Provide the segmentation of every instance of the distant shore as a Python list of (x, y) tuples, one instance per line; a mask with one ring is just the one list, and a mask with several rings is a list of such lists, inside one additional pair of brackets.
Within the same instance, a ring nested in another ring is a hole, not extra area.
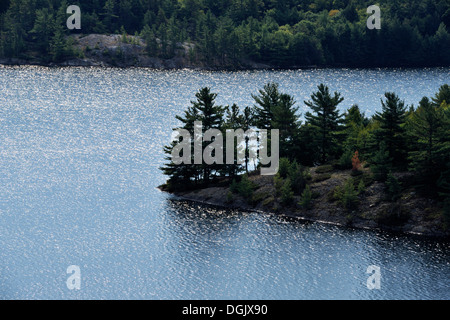
[[(333, 197), (334, 190), (350, 177), (350, 170), (335, 170), (327, 174), (327, 179), (323, 180), (324, 175), (315, 172), (315, 168), (311, 168), (312, 179), (310, 185), (314, 198), (310, 209), (305, 209), (298, 205), (299, 196), (295, 197), (292, 205), (283, 206), (277, 196), (273, 181), (273, 176), (262, 176), (253, 173), (249, 178), (256, 186), (252, 199), (244, 199), (241, 195), (233, 194), (230, 198), (230, 188), (224, 183), (188, 191), (179, 191), (171, 192), (176, 198), (225, 208), (261, 212), (307, 221), (323, 223), (362, 229), (380, 230), (408, 234), (439, 238), (450, 238), (450, 229), (444, 226), (441, 204), (437, 201), (420, 195), (411, 187), (404, 190), (399, 200), (392, 202), (385, 200), (384, 184), (379, 182), (372, 182), (360, 197), (360, 203), (357, 209), (349, 211), (343, 208)], [(411, 176), (406, 173), (398, 176), (406, 185)], [(168, 191), (165, 185), (158, 187), (163, 191)]]
[[(126, 68), (130, 67), (158, 69), (162, 70), (187, 69), (213, 71), (264, 70), (273, 69), (278, 70), (282, 70), (322, 68), (393, 68), (391, 67), (332, 65), (302, 65), (280, 66), (258, 62), (247, 59), (241, 59), (237, 61), (215, 62), (206, 62), (196, 58), (191, 57), (191, 51), (196, 45), (187, 42), (179, 43), (172, 58), (165, 58), (149, 56), (146, 50), (146, 45), (141, 37), (127, 35), (125, 42), (122, 35), (116, 34), (107, 35), (99, 34), (77, 34), (71, 36), (73, 44), (73, 50), (78, 54), (63, 59), (59, 61), (52, 61), (41, 56), (28, 54), (28, 56), (20, 58), (0, 58), (0, 65), (17, 66), (24, 65), (54, 67), (111, 67)], [(402, 65), (394, 68), (412, 68), (417, 69), (419, 66), (411, 65)]]

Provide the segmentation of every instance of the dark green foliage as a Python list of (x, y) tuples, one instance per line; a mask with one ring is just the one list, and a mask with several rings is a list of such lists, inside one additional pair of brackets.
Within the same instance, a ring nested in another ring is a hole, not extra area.
[(391, 158), (389, 157), (389, 153), (386, 149), (384, 142), (383, 141), (380, 145), (379, 149), (371, 159), (371, 163), (370, 167), (373, 174), (375, 180), (380, 181), (385, 181), (389, 172), (391, 171)]
[(442, 144), (439, 138), (439, 133), (443, 125), (443, 120), (444, 116), (442, 108), (439, 106), (434, 106), (428, 98), (424, 97), (420, 102), (418, 109), (413, 112), (408, 122), (408, 132), (412, 138), (412, 144), (409, 154), (410, 166), (412, 171), (416, 172), (419, 181), (416, 182), (424, 184), (428, 187), (434, 185), (439, 177), (440, 168), (439, 168), (442, 158), (439, 151)]
[(359, 192), (355, 189), (354, 180), (350, 178), (345, 182), (343, 186), (339, 187), (336, 188), (334, 196), (340, 203), (344, 208), (348, 210), (355, 209), (357, 206), (359, 202), (359, 197), (358, 199)]
[(306, 169), (295, 161), (291, 162), (286, 158), (281, 158), (278, 173), (274, 177), (274, 184), (276, 193), (276, 197), (277, 196), (281, 197), (281, 202), (285, 205), (291, 202), (293, 198), (294, 194), (298, 195), (302, 193), (306, 185), (306, 181), (308, 173)]
[(280, 102), (280, 94), (278, 89), (279, 85), (276, 83), (267, 83), (262, 90), (259, 90), (259, 95), (252, 95), (253, 99), (254, 99), (256, 104), (254, 107), (255, 120), (255, 124), (258, 129), (266, 129), (268, 130), (272, 128), (272, 122), (274, 118), (274, 111)]
[(322, 173), (324, 174), (319, 174), (314, 177), (313, 180), (315, 182), (319, 182), (327, 180), (331, 178), (331, 173)]
[(291, 182), (289, 178), (285, 179), (280, 191), (281, 195), (280, 196), (281, 203), (286, 206), (291, 204), (293, 200), (294, 193), (292, 190), (292, 186)]
[(387, 178), (385, 183), (385, 187), (386, 197), (391, 201), (395, 201), (399, 199), (402, 188), (401, 189), (401, 184), (397, 178), (390, 172), (387, 176)]
[(294, 107), (295, 102), (293, 98), (289, 95), (281, 93), (279, 97), (279, 102), (273, 109), (273, 118), (271, 122), (271, 129), (279, 129), (280, 137), (279, 141), (280, 157), (286, 157), (293, 159), (298, 152), (301, 152), (298, 147), (298, 134), (299, 122), (298, 107)]
[[(365, 26), (368, 15), (364, 14), (369, 4), (366, 0), (338, 1), (315, 0), (311, 1), (293, 0), (285, 1), (251, 0), (188, 0), (184, 1), (166, 0), (151, 1), (125, 0), (78, 0), (69, 3), (80, 5), (82, 12), (82, 33), (118, 33), (122, 26), (128, 34), (141, 33), (147, 26), (148, 54), (170, 59), (175, 53), (178, 42), (189, 41), (195, 44), (194, 60), (214, 65), (237, 66), (249, 59), (282, 67), (322, 65), (361, 67), (424, 66), (449, 66), (450, 34), (450, 6), (447, 0), (412, 0), (408, 2), (408, 9), (394, 0), (381, 1), (380, 6), (383, 14), (381, 30), (368, 30)], [(54, 19), (61, 3), (67, 8), (68, 2), (36, 0), (1, 0), (0, 5), (0, 56), (22, 56), (26, 51), (49, 55), (44, 32), (40, 40), (32, 31), (38, 19), (37, 10), (41, 10), (40, 19), (45, 8)]]
[(246, 199), (249, 203), (252, 202), (252, 198), (254, 190), (255, 190), (255, 186), (249, 179), (247, 174), (243, 174), (245, 175), (242, 175), (239, 182), (238, 181), (237, 183), (235, 179), (233, 179), (228, 191), (232, 194), (237, 194), (241, 196)]
[(307, 209), (311, 208), (313, 195), (309, 186), (308, 184), (303, 191), (301, 195), (301, 199), (300, 200), (299, 205), (306, 209)]
[(390, 159), (392, 160), (389, 164), (397, 168), (406, 168), (407, 149), (406, 142), (406, 137), (404, 128), (404, 124), (406, 119), (406, 108), (404, 102), (394, 93), (388, 91), (385, 95), (386, 101), (381, 100), (382, 108), (382, 112), (377, 112), (374, 118), (380, 123), (379, 127), (374, 133), (375, 140), (379, 143), (384, 143)]
[(278, 174), (281, 178), (285, 178), (289, 175), (288, 174), (290, 167), (290, 162), (288, 158), (280, 158), (279, 161), (279, 167)]
[(237, 193), (246, 199), (250, 202), (252, 198), (253, 192), (255, 188), (255, 187), (251, 181), (249, 179), (247, 174), (244, 174), (241, 179), (241, 180), (238, 185), (237, 189)]
[(329, 160), (334, 159), (339, 152), (339, 131), (341, 130), (342, 116), (337, 108), (337, 107), (344, 99), (336, 91), (333, 96), (329, 93), (329, 88), (323, 84), (319, 84), (317, 92), (311, 95), (311, 101), (305, 101), (305, 104), (312, 109), (313, 113), (307, 112), (305, 116), (306, 120), (316, 131), (316, 144), (319, 150), (319, 159), (322, 164)]
[(450, 86), (447, 84), (445, 84), (440, 87), (438, 92), (432, 99), (433, 103), (436, 107), (440, 107), (442, 103), (450, 104)]
[[(272, 127), (275, 123), (283, 128), (288, 128), (297, 139), (285, 139), (286, 148), (295, 148), (294, 144), (309, 147), (291, 157), (281, 157), (279, 163), (279, 171), (274, 177), (275, 194), (270, 196), (264, 192), (255, 193), (256, 187), (246, 175), (239, 175), (243, 170), (242, 165), (233, 164), (221, 166), (191, 165), (175, 165), (169, 161), (161, 170), (169, 177), (167, 186), (169, 190), (189, 189), (223, 181), (231, 181), (230, 192), (227, 196), (228, 201), (232, 201), (233, 194), (239, 194), (253, 204), (262, 202), (266, 205), (274, 203), (275, 209), (278, 203), (284, 206), (290, 206), (295, 198), (300, 198), (299, 205), (306, 208), (310, 207), (313, 198), (321, 195), (312, 193), (306, 182), (312, 178), (304, 164), (316, 164), (322, 160), (325, 153), (328, 162), (312, 170), (315, 183), (330, 179), (335, 168), (347, 168), (354, 167), (350, 178), (341, 186), (336, 187), (326, 195), (329, 201), (338, 201), (345, 209), (350, 211), (357, 208), (361, 195), (374, 190), (365, 190), (376, 180), (385, 183), (386, 200), (392, 201), (391, 206), (383, 209), (377, 220), (380, 224), (396, 226), (405, 223), (409, 218), (409, 214), (397, 203), (401, 196), (402, 190), (426, 181), (430, 196), (442, 203), (444, 221), (449, 221), (448, 205), (450, 198), (450, 108), (446, 102), (447, 86), (443, 85), (433, 99), (423, 98), (415, 111), (412, 107), (407, 111), (402, 101), (393, 93), (385, 94), (386, 100), (382, 102), (382, 112), (377, 113), (372, 119), (365, 118), (356, 106), (351, 107), (345, 115), (344, 127), (340, 125), (340, 114), (331, 106), (342, 100), (337, 92), (332, 98), (325, 86), (320, 86), (310, 105), (318, 110), (326, 110), (330, 115), (328, 120), (320, 122), (322, 112), (318, 111), (316, 116), (309, 114), (309, 119), (304, 125), (284, 126), (281, 115), (276, 123), (273, 119), (268, 123), (270, 111), (273, 117), (283, 98), (286, 106), (281, 114), (292, 116), (290, 120), (295, 120), (292, 97), (279, 92), (277, 84), (268, 84), (255, 99), (259, 107), (252, 109), (248, 107), (242, 112), (236, 104), (225, 107), (215, 105), (216, 94), (210, 92), (209, 88), (203, 88), (196, 93), (196, 98), (181, 116), (176, 116), (184, 128), (193, 133), (194, 121), (203, 120), (204, 129), (217, 128), (221, 130), (242, 128), (246, 130), (255, 127), (255, 123)], [(365, 159), (369, 165), (369, 171), (363, 163), (358, 162), (360, 152), (352, 151), (350, 147), (359, 147), (368, 151)], [(322, 123), (335, 123), (327, 126), (333, 134), (328, 135), (325, 143), (327, 147), (323, 147)], [(402, 174), (402, 185), (397, 177), (400, 169), (408, 168), (413, 174)], [(165, 154), (170, 154), (174, 143), (164, 148)], [(356, 217), (349, 213), (349, 221)], [(346, 150), (339, 154), (337, 150)], [(336, 173), (336, 178), (343, 173)], [(296, 121), (286, 121), (291, 124)]]
[(341, 169), (351, 169), (352, 167), (352, 158), (354, 154), (354, 151), (349, 150), (351, 149), (346, 149), (339, 159), (338, 164), (338, 168)]
[(288, 171), (288, 175), (290, 180), (292, 189), (295, 195), (296, 194), (301, 194), (306, 185), (306, 180), (305, 176), (306, 176), (305, 168), (300, 165), (295, 161), (293, 161), (290, 166)]

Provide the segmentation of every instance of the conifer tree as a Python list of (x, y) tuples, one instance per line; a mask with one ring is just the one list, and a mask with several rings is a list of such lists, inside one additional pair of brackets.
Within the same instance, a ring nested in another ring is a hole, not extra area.
[[(191, 101), (194, 108), (198, 110), (199, 114), (199, 119), (202, 123), (203, 128), (203, 132), (213, 128), (221, 130), (223, 129), (223, 125), (224, 107), (215, 105), (216, 93), (211, 93), (210, 88), (204, 87), (198, 91), (195, 95), (197, 99), (196, 101)], [(207, 184), (209, 181), (211, 171), (221, 170), (217, 165), (212, 165), (202, 164), (203, 170), (203, 181)], [(203, 151), (209, 143), (204, 141), (203, 142)]]
[(440, 145), (439, 136), (438, 134), (443, 123), (443, 114), (440, 107), (435, 107), (426, 96), (420, 102), (418, 109), (412, 115), (408, 122), (408, 132), (414, 142), (413, 148), (409, 153), (410, 166), (420, 180), (428, 186), (433, 186), (439, 177), (440, 171), (440, 161), (438, 152)]
[(407, 154), (406, 139), (404, 127), (406, 116), (406, 108), (404, 102), (400, 100), (396, 94), (391, 92), (385, 93), (386, 101), (381, 100), (382, 108), (382, 112), (377, 112), (374, 118), (380, 123), (380, 127), (374, 132), (374, 136), (377, 146), (377, 150), (379, 147), (379, 143), (384, 142), (387, 151), (392, 162), (390, 163), (393, 167), (400, 168), (407, 168)]
[(270, 126), (274, 129), (279, 129), (280, 137), (279, 145), (280, 151), (280, 157), (286, 157), (293, 160), (298, 152), (300, 152), (299, 148), (298, 139), (299, 119), (299, 115), (297, 115), (298, 107), (294, 107), (295, 101), (289, 94), (280, 94), (279, 101), (277, 105), (273, 109), (273, 119)]
[(391, 171), (391, 163), (392, 161), (387, 150), (384, 142), (381, 142), (378, 150), (372, 157), (370, 163), (370, 167), (373, 174), (375, 180), (381, 181), (385, 181), (389, 172)]
[(339, 134), (341, 130), (342, 116), (337, 108), (337, 107), (344, 99), (339, 93), (335, 92), (333, 96), (329, 93), (329, 88), (323, 84), (318, 85), (318, 91), (312, 94), (310, 101), (305, 101), (305, 104), (312, 109), (313, 113), (307, 112), (305, 116), (306, 121), (317, 131), (315, 144), (316, 142), (320, 155), (319, 159), (322, 164), (333, 158), (339, 153)]
[(450, 86), (447, 84), (443, 84), (445, 85), (440, 86), (438, 93), (432, 98), (433, 103), (436, 107), (440, 107), (443, 102), (447, 103), (445, 104), (450, 104)]
[(258, 129), (265, 129), (270, 130), (274, 116), (274, 110), (278, 105), (280, 101), (279, 85), (276, 83), (271, 82), (271, 83), (266, 84), (262, 90), (259, 90), (259, 95), (252, 95), (252, 96), (256, 103), (254, 107), (255, 120), (255, 124)]

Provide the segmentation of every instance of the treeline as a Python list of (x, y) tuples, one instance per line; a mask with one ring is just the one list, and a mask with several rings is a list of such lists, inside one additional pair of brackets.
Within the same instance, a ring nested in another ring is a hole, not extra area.
[[(387, 92), (381, 100), (381, 110), (369, 119), (361, 112), (358, 105), (354, 105), (342, 114), (338, 108), (344, 99), (338, 91), (333, 93), (322, 83), (304, 104), (311, 110), (304, 114), (304, 123), (300, 118), (294, 97), (280, 91), (277, 83), (269, 83), (252, 96), (255, 102), (252, 107), (246, 107), (242, 110), (235, 104), (228, 106), (215, 105), (216, 94), (211, 92), (209, 88), (203, 88), (195, 94), (196, 98), (182, 115), (176, 117), (193, 137), (195, 121), (202, 121), (204, 132), (212, 128), (219, 129), (225, 137), (227, 129), (279, 129), (280, 137), (279, 144), (280, 168), (277, 178), (289, 178), (289, 184), (286, 188), (292, 193), (311, 192), (305, 189), (304, 176), (306, 167), (329, 164), (336, 168), (358, 170), (363, 164), (369, 166), (373, 179), (384, 182), (393, 188), (391, 194), (393, 198), (398, 184), (392, 173), (409, 171), (413, 173), (415, 185), (419, 191), (424, 192), (431, 197), (443, 199), (450, 211), (450, 103), (450, 86), (446, 84), (441, 86), (438, 92), (432, 97), (423, 97), (417, 107), (407, 106), (394, 92)], [(179, 138), (164, 148), (167, 162), (161, 169), (169, 178), (166, 186), (171, 190), (189, 189), (204, 186), (226, 177), (231, 181), (243, 173), (249, 173), (249, 156), (250, 146), (247, 138), (244, 144), (236, 148), (245, 148), (245, 163), (220, 165), (216, 164), (174, 164), (171, 156), (173, 148), (180, 142)], [(275, 185), (280, 191), (283, 185), (276, 185), (286, 180), (275, 179)], [(243, 189), (247, 190), (248, 181), (245, 177)], [(210, 143), (203, 141), (202, 150)], [(237, 190), (235, 185), (232, 189)]]
[(195, 45), (189, 53), (189, 58), (209, 65), (226, 66), (235, 66), (247, 60), (283, 67), (306, 66), (312, 65), (378, 67), (401, 66), (450, 66), (450, 0), (444, 0), (379, 0), (382, 22), (381, 30), (367, 30), (367, 6), (375, 4), (368, 0), (130, 0), (75, 0), (71, 2), (54, 0), (2, 0), (0, 7), (0, 57), (28, 57), (44, 56), (51, 60), (58, 60), (83, 53), (74, 51), (70, 42), (66, 37), (70, 32), (64, 24), (68, 16), (65, 11), (69, 3), (81, 6), (82, 16), (82, 33), (119, 34), (140, 35), (146, 42), (149, 55), (165, 58), (173, 57), (179, 44), (187, 41)]

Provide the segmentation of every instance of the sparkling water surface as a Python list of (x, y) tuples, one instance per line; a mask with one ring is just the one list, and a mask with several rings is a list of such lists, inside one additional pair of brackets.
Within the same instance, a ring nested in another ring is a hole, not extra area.
[[(306, 224), (264, 214), (217, 209), (174, 199), (156, 188), (166, 180), (158, 169), (164, 162), (162, 148), (169, 140), (172, 128), (178, 125), (175, 116), (187, 107), (198, 89), (206, 85), (218, 94), (217, 103), (225, 105), (235, 103), (242, 107), (253, 104), (252, 95), (270, 81), (278, 82), (282, 91), (293, 95), (302, 114), (307, 111), (304, 103), (322, 82), (346, 98), (340, 107), (342, 111), (357, 103), (368, 117), (381, 109), (380, 100), (386, 91), (394, 91), (409, 105), (417, 105), (423, 96), (432, 96), (443, 83), (450, 83), (450, 69), (324, 69), (272, 71), (214, 72), (185, 70), (169, 71), (135, 69), (0, 67), (0, 299), (450, 299), (450, 246), (448, 242), (311, 223)], [(369, 290), (366, 285), (368, 265), (381, 267), (381, 290)], [(81, 290), (69, 290), (66, 284), (69, 275), (66, 271), (69, 265), (78, 265), (81, 271)]]

